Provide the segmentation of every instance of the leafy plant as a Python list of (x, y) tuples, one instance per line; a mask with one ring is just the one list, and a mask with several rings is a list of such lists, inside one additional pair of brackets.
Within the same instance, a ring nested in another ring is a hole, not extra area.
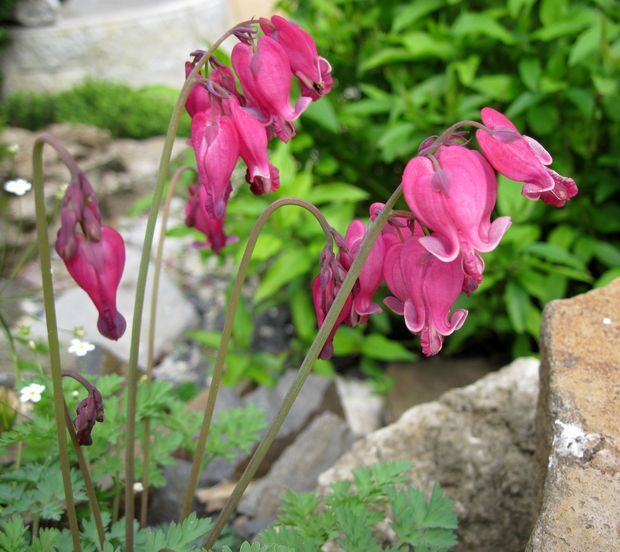
[[(283, 498), (283, 504), (278, 518), (273, 527), (260, 534), (259, 539), (267, 548), (256, 548), (256, 550), (281, 550), (291, 550), (309, 552), (318, 552), (327, 541), (331, 541), (346, 550), (415, 550), (419, 552), (445, 551), (457, 544), (454, 531), (458, 525), (452, 502), (436, 483), (428, 501), (420, 490), (405, 486), (407, 480), (406, 473), (412, 466), (407, 460), (387, 463), (379, 463), (367, 468), (360, 468), (353, 471), (353, 482), (345, 480), (332, 484), (329, 492), (324, 498), (311, 493), (287, 492)], [(386, 517), (386, 507), (391, 512), (389, 525), (396, 535), (396, 542), (391, 546), (386, 546), (377, 531), (377, 525)]]
[[(377, 197), (385, 197), (422, 140), (455, 120), (476, 118), (481, 107), (489, 104), (506, 113), (525, 133), (544, 140), (560, 173), (570, 173), (581, 187), (577, 201), (554, 213), (522, 198), (515, 183), (499, 181), (498, 214), (513, 216), (513, 225), (504, 240), (510, 243), (491, 254), (486, 260), (485, 280), (474, 301), (464, 299), (458, 306), (470, 309), (469, 319), (461, 331), (446, 342), (447, 353), (470, 350), (511, 349), (513, 356), (535, 351), (541, 310), (548, 300), (569, 296), (603, 284), (618, 276), (620, 215), (617, 175), (620, 165), (620, 10), (612, 1), (514, 0), (501, 5), (492, 1), (421, 0), (412, 3), (399, 0), (346, 2), (281, 0), (280, 6), (313, 34), (320, 51), (326, 52), (339, 83), (332, 94), (322, 102), (323, 116), (304, 123), (304, 134), (318, 151), (327, 153), (334, 170), (331, 179), (353, 183)], [(297, 153), (304, 160), (313, 150)]]

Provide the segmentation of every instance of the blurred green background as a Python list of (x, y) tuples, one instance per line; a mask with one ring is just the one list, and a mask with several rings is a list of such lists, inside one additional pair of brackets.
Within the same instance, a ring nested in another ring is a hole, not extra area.
[[(486, 268), (484, 282), (473, 296), (460, 299), (457, 306), (469, 308), (470, 315), (464, 327), (446, 340), (443, 354), (499, 356), (502, 360), (537, 351), (542, 307), (549, 301), (587, 291), (620, 275), (620, 3), (616, 0), (580, 1), (558, 0), (461, 1), (453, 0), (380, 1), (362, 0), (283, 0), (279, 8), (312, 33), (320, 53), (332, 63), (335, 84), (331, 95), (313, 104), (300, 121), (297, 137), (288, 145), (274, 144), (272, 157), (282, 174), (282, 189), (276, 196), (291, 195), (309, 198), (325, 208), (329, 221), (342, 233), (353, 216), (367, 217), (368, 204), (385, 200), (399, 182), (402, 170), (423, 139), (462, 119), (479, 119), (479, 108), (489, 105), (507, 114), (522, 132), (538, 139), (554, 157), (553, 169), (576, 180), (580, 193), (561, 210), (520, 197), (520, 185), (500, 178), (496, 215), (510, 215), (514, 223), (497, 250), (485, 256)], [(315, 333), (315, 322), (308, 291), (322, 245), (320, 230), (306, 215), (293, 209), (276, 215), (261, 239), (252, 270), (263, 276), (253, 305), (242, 307), (236, 333), (237, 355), (249, 346), (254, 315), (274, 305), (288, 304), (297, 333), (292, 352), (303, 350)], [(3, 123), (35, 129), (57, 120), (88, 123), (111, 129), (114, 135), (140, 138), (164, 133), (176, 92), (160, 86), (134, 90), (120, 84), (91, 82), (57, 95), (14, 95), (4, 100), (1, 116)], [(375, 318), (367, 329), (343, 329), (336, 337), (336, 353), (361, 361), (361, 369), (381, 382), (379, 361), (412, 359), (419, 346), (397, 318), (386, 314)], [(231, 201), (227, 229), (242, 238), (269, 200), (242, 190), (243, 201)], [(254, 360), (246, 362), (247, 375), (258, 380), (278, 367), (260, 366)], [(225, 253), (239, 258), (243, 239)], [(205, 344), (216, 341), (216, 336), (201, 334)], [(181, 133), (188, 133), (188, 119), (183, 120)], [(274, 364), (273, 356), (259, 362)]]

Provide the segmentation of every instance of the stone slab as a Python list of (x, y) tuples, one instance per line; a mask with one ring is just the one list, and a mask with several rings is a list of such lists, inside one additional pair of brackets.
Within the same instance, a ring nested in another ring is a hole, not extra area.
[(537, 416), (538, 435), (537, 456), (540, 483), (544, 482), (541, 510), (527, 548), (528, 552), (557, 552), (569, 550), (581, 552), (620, 551), (620, 278), (604, 287), (571, 299), (554, 301), (545, 307), (542, 330), (541, 391)]

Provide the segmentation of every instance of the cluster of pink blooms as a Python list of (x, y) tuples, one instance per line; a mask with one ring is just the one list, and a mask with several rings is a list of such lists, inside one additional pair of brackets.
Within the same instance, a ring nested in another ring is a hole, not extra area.
[(125, 333), (126, 321), (116, 308), (116, 295), (125, 264), (125, 248), (123, 239), (115, 229), (103, 225), (94, 190), (82, 172), (73, 175), (64, 197), (60, 213), (61, 223), (55, 244), (56, 251), (63, 260), (68, 271), (77, 284), (89, 295), (99, 313), (97, 326), (100, 333), (109, 339), (117, 340)]
[[(264, 34), (259, 39), (253, 26), (238, 26), (234, 33), (240, 42), (233, 47), (231, 59), (234, 72), (212, 57), (208, 60), (212, 69), (207, 75), (200, 72), (186, 102), (186, 108), (192, 119), (190, 142), (195, 152), (198, 172), (198, 187), (192, 187), (186, 209), (186, 224), (206, 234), (206, 246), (218, 253), (232, 239), (224, 234), (223, 227), (227, 202), (232, 191), (231, 177), (239, 156), (247, 167), (246, 179), (253, 193), (262, 194), (276, 190), (279, 186), (278, 169), (269, 163), (267, 146), (270, 139), (276, 137), (286, 142), (295, 134), (294, 122), (311, 103), (330, 91), (332, 85), (331, 68), (328, 62), (318, 55), (315, 43), (308, 33), (293, 23), (279, 16), (273, 16), (270, 20), (261, 18), (259, 22)], [(293, 107), (289, 101), (293, 75), (299, 80), (301, 95)], [(193, 52), (193, 62), (186, 62), (186, 77), (190, 74), (204, 53)], [(235, 73), (241, 89), (237, 88)]]
[[(449, 313), (460, 294), (474, 292), (482, 280), (485, 265), (481, 254), (495, 249), (511, 223), (510, 217), (491, 218), (497, 195), (497, 179), (493, 168), (508, 178), (523, 182), (522, 194), (531, 199), (539, 199), (559, 208), (578, 193), (575, 182), (546, 167), (553, 161), (548, 152), (534, 139), (522, 135), (504, 115), (490, 108), (482, 109), (483, 126), (477, 123), (477, 138), (484, 155), (465, 146), (463, 132), (453, 132), (438, 138), (432, 137), (422, 144), (418, 155), (409, 161), (402, 178), (403, 194), (411, 212), (393, 212), (375, 243), (322, 351), (321, 358), (330, 358), (333, 353), (332, 339), (339, 324), (354, 326), (367, 320), (368, 316), (381, 310), (372, 298), (384, 281), (391, 294), (383, 302), (391, 311), (404, 316), (406, 327), (419, 336), (424, 355), (436, 355), (442, 348), (443, 338), (461, 327), (469, 313), (462, 308)], [(321, 254), (321, 270), (313, 284), (313, 296), (319, 327), (327, 314), (366, 233), (363, 221), (355, 220), (349, 226), (344, 238), (336, 238), (339, 252), (336, 257), (329, 246)], [(373, 220), (383, 208), (383, 203), (371, 205), (370, 215)]]

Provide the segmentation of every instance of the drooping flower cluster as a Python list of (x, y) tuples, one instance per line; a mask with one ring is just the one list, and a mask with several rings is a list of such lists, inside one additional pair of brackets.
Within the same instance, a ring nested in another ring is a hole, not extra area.
[[(190, 141), (196, 156), (199, 184), (198, 188), (191, 191), (186, 213), (186, 223), (206, 234), (208, 246), (218, 253), (231, 239), (224, 234), (223, 227), (227, 203), (232, 191), (231, 177), (239, 156), (247, 166), (246, 179), (253, 193), (264, 194), (279, 189), (279, 170), (269, 163), (267, 145), (272, 136), (287, 142), (295, 135), (294, 122), (310, 104), (330, 91), (332, 84), (330, 63), (318, 55), (314, 41), (308, 33), (293, 23), (279, 16), (273, 16), (270, 20), (262, 18), (259, 23), (264, 35), (257, 38), (254, 26), (238, 26), (234, 33), (240, 42), (233, 48), (231, 58), (233, 70), (222, 64), (214, 56), (208, 60), (212, 70), (208, 73), (199, 72), (186, 102), (186, 108), (192, 119)], [(290, 100), (292, 76), (297, 78), (300, 84), (301, 96), (292, 107)], [(190, 75), (196, 64), (203, 57), (203, 52), (193, 52), (193, 62), (186, 62), (186, 76)], [(242, 89), (237, 88), (235, 74)]]
[[(391, 294), (383, 300), (388, 309), (403, 316), (408, 330), (420, 336), (423, 354), (435, 355), (441, 350), (444, 338), (462, 326), (468, 314), (463, 308), (450, 312), (461, 293), (472, 294), (482, 281), (485, 264), (481, 254), (494, 250), (511, 224), (510, 217), (491, 218), (497, 195), (497, 179), (493, 167), (506, 177), (523, 182), (523, 195), (559, 207), (578, 193), (574, 180), (559, 175), (546, 167), (552, 158), (538, 142), (521, 134), (505, 116), (490, 108), (481, 111), (484, 125), (478, 125), (477, 138), (484, 155), (466, 147), (464, 132), (455, 130), (462, 124), (455, 125), (444, 135), (424, 141), (420, 148), (420, 154), (409, 161), (402, 178), (402, 192), (411, 212), (393, 212), (377, 240), (342, 310), (321, 354), (321, 358), (329, 358), (333, 352), (332, 339), (339, 324), (355, 326), (379, 310), (372, 297), (384, 281)], [(329, 247), (321, 254), (321, 272), (314, 282), (313, 295), (319, 328), (329, 310), (366, 233), (366, 226), (360, 221), (352, 221), (345, 237), (335, 240), (340, 250), (336, 258)], [(384, 208), (383, 204), (376, 203), (371, 206), (370, 215), (373, 220)]]
[(126, 328), (126, 321), (118, 311), (116, 305), (116, 295), (125, 264), (125, 248), (123, 239), (115, 229), (103, 225), (94, 190), (82, 172), (74, 174), (65, 194), (61, 209), (61, 224), (55, 244), (55, 248), (75, 282), (89, 295), (99, 313), (97, 326), (100, 333), (109, 339), (117, 340), (123, 335)]

